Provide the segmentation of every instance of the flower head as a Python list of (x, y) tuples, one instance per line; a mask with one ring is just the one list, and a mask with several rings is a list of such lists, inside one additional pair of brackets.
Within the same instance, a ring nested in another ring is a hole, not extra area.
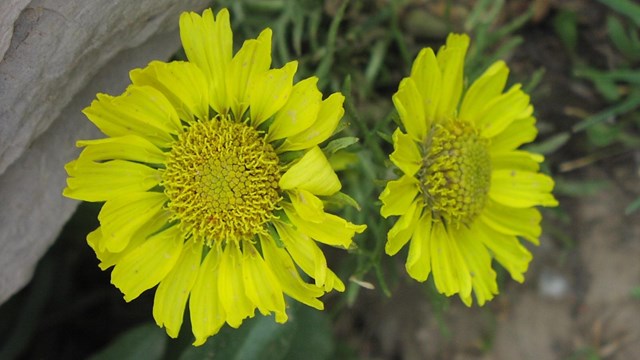
[(539, 242), (541, 216), (535, 206), (556, 206), (557, 202), (551, 193), (554, 184), (551, 178), (538, 172), (544, 157), (516, 148), (533, 140), (537, 133), (530, 99), (517, 84), (504, 91), (509, 69), (502, 60), (494, 63), (463, 93), (463, 65), (470, 39), (465, 35), (451, 34), (436, 56), (431, 48), (423, 49), (414, 62), (410, 76), (402, 80), (393, 100), (406, 133), (397, 128), (393, 136), (394, 151), (389, 158), (404, 173), (399, 179), (388, 182), (380, 197), (383, 204), (380, 212), (384, 217), (400, 216), (388, 233), (387, 254), (393, 255), (410, 242), (406, 267), (410, 276), (419, 281), (425, 281), (432, 272), (437, 291), (449, 296), (457, 293), (465, 304), (471, 305), (473, 292), (480, 305), (493, 298), (498, 291), (492, 258), (504, 266), (514, 280), (522, 282), (532, 255), (519, 241), (521, 237), (535, 244)]
[[(225, 324), (236, 328), (257, 309), (263, 314), (275, 313), (276, 322), (287, 321), (284, 294), (315, 308), (324, 308), (318, 297), (334, 289), (344, 291), (344, 284), (327, 266), (325, 257), (317, 242), (348, 249), (354, 235), (366, 229), (324, 211), (323, 198), (340, 192), (341, 183), (318, 145), (331, 136), (343, 115), (343, 95), (336, 93), (323, 100), (314, 76), (293, 84), (297, 63), (293, 61), (278, 69), (271, 69), (271, 29), (266, 29), (255, 39), (247, 40), (236, 54), (232, 54), (232, 34), (228, 12), (222, 9), (215, 18), (210, 9), (201, 14), (183, 13), (180, 19), (180, 34), (189, 62), (153, 62), (130, 73), (132, 84), (119, 96), (100, 95), (83, 113), (108, 137), (103, 139), (79, 141), (77, 145), (84, 148), (78, 159), (67, 164), (68, 181), (64, 196), (87, 201), (105, 202), (99, 214), (100, 227), (88, 235), (87, 239), (105, 269), (113, 266), (112, 283), (122, 291), (127, 302), (156, 285), (153, 314), (158, 326), (164, 326), (170, 336), (177, 337), (188, 300), (195, 345), (202, 344)], [(314, 279), (311, 284), (303, 280), (296, 267)]]

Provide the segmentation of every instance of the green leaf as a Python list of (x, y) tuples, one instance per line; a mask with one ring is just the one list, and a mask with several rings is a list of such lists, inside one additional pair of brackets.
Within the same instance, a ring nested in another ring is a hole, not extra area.
[(324, 147), (323, 151), (328, 155), (334, 154), (339, 151), (352, 145), (358, 142), (360, 140), (356, 137), (342, 137), (331, 141)]
[(394, 144), (393, 143), (392, 135), (389, 134), (381, 131), (376, 131), (376, 134), (382, 139), (386, 142), (390, 144)]
[(350, 196), (342, 192), (337, 193), (323, 199), (324, 202), (341, 208), (345, 206), (351, 206), (359, 211), (361, 210), (360, 206), (357, 201)]
[(166, 346), (167, 338), (164, 331), (153, 323), (147, 323), (129, 330), (122, 334), (104, 349), (90, 358), (92, 360), (126, 360), (147, 359), (151, 360), (156, 359), (161, 359), (164, 354)]
[(634, 89), (624, 100), (598, 113), (588, 117), (574, 126), (572, 131), (577, 132), (582, 131), (595, 124), (601, 123), (611, 118), (628, 112), (640, 107), (640, 89)]
[(597, 0), (600, 2), (608, 6), (621, 14), (626, 16), (633, 21), (635, 25), (640, 27), (640, 5), (630, 0)]
[(550, 137), (544, 141), (526, 146), (525, 149), (532, 152), (545, 155), (550, 154), (554, 152), (566, 143), (570, 138), (570, 134), (566, 132), (562, 132), (557, 134)]
[(628, 36), (627, 32), (622, 23), (616, 16), (611, 15), (607, 17), (607, 27), (610, 38), (618, 50), (631, 60), (636, 60), (640, 59), (640, 42), (638, 39), (637, 29), (631, 29), (631, 30)]
[(625, 212), (626, 215), (629, 215), (635, 212), (639, 209), (640, 209), (640, 197), (638, 197), (626, 207)]
[(185, 350), (180, 357), (181, 360), (199, 360), (214, 359), (237, 360), (253, 359), (270, 360), (282, 360), (287, 353), (290, 347), (298, 325), (293, 314), (289, 314), (290, 318), (288, 322), (283, 324), (276, 323), (273, 317), (267, 317), (258, 315), (254, 318), (245, 320), (241, 326), (237, 329), (230, 328), (225, 326), (220, 332), (212, 337), (201, 347), (192, 347)]
[(289, 351), (284, 358), (286, 360), (295, 360), (299, 359), (312, 360), (321, 360), (330, 359), (334, 352), (335, 345), (331, 322), (326, 312), (319, 311), (309, 307), (301, 305), (296, 305), (296, 320), (298, 327), (293, 339)]
[(575, 13), (571, 11), (560, 11), (553, 19), (553, 26), (555, 31), (564, 44), (567, 49), (573, 53), (577, 46), (578, 37), (577, 18)]
[(592, 196), (610, 186), (609, 181), (595, 180), (572, 180), (556, 177), (555, 182), (554, 193), (561, 195), (577, 197)]
[(594, 145), (600, 147), (604, 147), (609, 145), (617, 141), (622, 133), (620, 126), (604, 124), (605, 123), (599, 123), (593, 125), (587, 129), (587, 133), (589, 141)]

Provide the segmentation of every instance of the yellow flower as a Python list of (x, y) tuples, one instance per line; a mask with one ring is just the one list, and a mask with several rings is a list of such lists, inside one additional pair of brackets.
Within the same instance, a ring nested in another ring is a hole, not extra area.
[[(69, 176), (64, 195), (76, 199), (105, 203), (99, 214), (100, 227), (88, 235), (87, 239), (105, 269), (113, 266), (112, 283), (121, 290), (127, 302), (159, 284), (155, 294), (153, 317), (173, 338), (178, 335), (188, 300), (195, 345), (203, 344), (209, 336), (216, 334), (224, 323), (236, 328), (257, 309), (263, 314), (275, 313), (276, 322), (287, 322), (284, 294), (315, 308), (322, 309), (324, 304), (317, 298), (334, 289), (344, 291), (344, 284), (327, 266), (324, 254), (316, 242), (348, 249), (355, 233), (361, 233), (366, 228), (324, 211), (322, 198), (339, 193), (341, 184), (319, 145), (331, 136), (343, 114), (343, 95), (335, 93), (323, 100), (315, 76), (293, 84), (297, 63), (291, 62), (278, 69), (271, 69), (271, 29), (266, 29), (255, 39), (247, 40), (236, 54), (232, 54), (232, 35), (228, 10), (221, 10), (215, 18), (210, 9), (201, 14), (183, 13), (180, 19), (180, 35), (189, 62), (153, 62), (130, 73), (132, 84), (119, 96), (100, 95), (83, 113), (108, 137), (103, 139), (78, 141), (83, 153), (65, 167)], [(296, 267), (315, 280), (306, 284)]]
[(400, 216), (388, 233), (387, 254), (394, 255), (410, 241), (406, 269), (410, 276), (422, 283), (432, 273), (437, 290), (448, 296), (458, 294), (464, 303), (471, 306), (473, 292), (480, 306), (498, 294), (495, 272), (492, 267), (492, 258), (504, 266), (514, 280), (522, 283), (532, 255), (520, 242), (518, 236), (538, 245), (541, 215), (535, 206), (556, 206), (557, 202), (551, 193), (554, 183), (551, 178), (539, 172), (539, 163), (543, 161), (543, 156), (516, 149), (521, 145), (532, 141), (537, 133), (529, 97), (517, 84), (503, 92), (509, 71), (504, 62), (499, 61), (490, 66), (463, 94), (463, 65), (469, 42), (468, 36), (451, 34), (436, 56), (431, 48), (423, 49), (416, 58), (410, 75), (401, 82), (393, 100), (406, 133), (398, 129), (393, 134), (394, 151), (389, 158), (404, 173), (399, 179), (388, 182), (380, 197), (383, 204), (380, 212), (384, 217)]

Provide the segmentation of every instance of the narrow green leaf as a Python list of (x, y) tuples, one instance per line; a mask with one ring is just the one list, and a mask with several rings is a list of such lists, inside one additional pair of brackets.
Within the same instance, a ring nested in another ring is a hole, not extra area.
[(316, 73), (319, 79), (319, 88), (323, 88), (328, 80), (329, 78), (329, 73), (334, 61), (334, 55), (336, 47), (336, 43), (339, 26), (345, 13), (347, 5), (349, 4), (349, 0), (344, 0), (339, 8), (330, 25), (327, 37), (326, 53), (324, 55), (321, 62), (318, 67)]
[(603, 122), (611, 118), (633, 110), (640, 106), (640, 89), (636, 89), (629, 94), (624, 100), (598, 113), (588, 117), (574, 126), (572, 130), (575, 132), (581, 131), (595, 124)]
[(545, 155), (550, 154), (554, 152), (566, 143), (570, 139), (570, 134), (566, 132), (561, 132), (550, 137), (544, 141), (526, 146), (525, 149), (532, 152)]
[(323, 201), (328, 204), (333, 205), (339, 208), (341, 208), (345, 206), (349, 206), (354, 208), (359, 211), (361, 210), (360, 206), (357, 201), (350, 196), (342, 192), (339, 192), (335, 194), (325, 198), (323, 198)]
[(577, 46), (578, 35), (577, 18), (575, 12), (569, 11), (564, 10), (559, 12), (553, 19), (552, 23), (553, 23), (554, 30), (561, 40), (565, 46), (569, 51), (574, 52)]
[(342, 137), (331, 141), (322, 149), (327, 154), (333, 154), (358, 142), (360, 140), (356, 137)]
[(635, 212), (639, 209), (640, 209), (640, 197), (638, 197), (626, 207), (625, 212), (626, 215), (629, 215)]
[(593, 196), (611, 185), (608, 181), (596, 180), (571, 180), (559, 177), (555, 177), (555, 182), (554, 193), (560, 195), (576, 197)]
[(628, 17), (635, 25), (640, 27), (640, 5), (630, 0), (597, 0), (600, 2), (608, 6), (623, 15)]

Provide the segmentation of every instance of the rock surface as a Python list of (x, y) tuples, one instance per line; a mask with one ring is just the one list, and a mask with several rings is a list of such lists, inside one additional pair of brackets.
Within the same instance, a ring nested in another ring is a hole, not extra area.
[(65, 183), (64, 164), (74, 158), (78, 151), (74, 146), (76, 139), (97, 137), (97, 131), (79, 112), (89, 104), (98, 92), (117, 94), (127, 86), (129, 69), (143, 66), (153, 59), (165, 60), (179, 48), (178, 19), (180, 13), (187, 10), (200, 11), (209, 2), (202, 0), (174, 1), (170, 0), (112, 1), (88, 0), (2, 0), (0, 12), (0, 203), (0, 304), (29, 281), (35, 264), (56, 237), (60, 229), (78, 204), (60, 196)]

